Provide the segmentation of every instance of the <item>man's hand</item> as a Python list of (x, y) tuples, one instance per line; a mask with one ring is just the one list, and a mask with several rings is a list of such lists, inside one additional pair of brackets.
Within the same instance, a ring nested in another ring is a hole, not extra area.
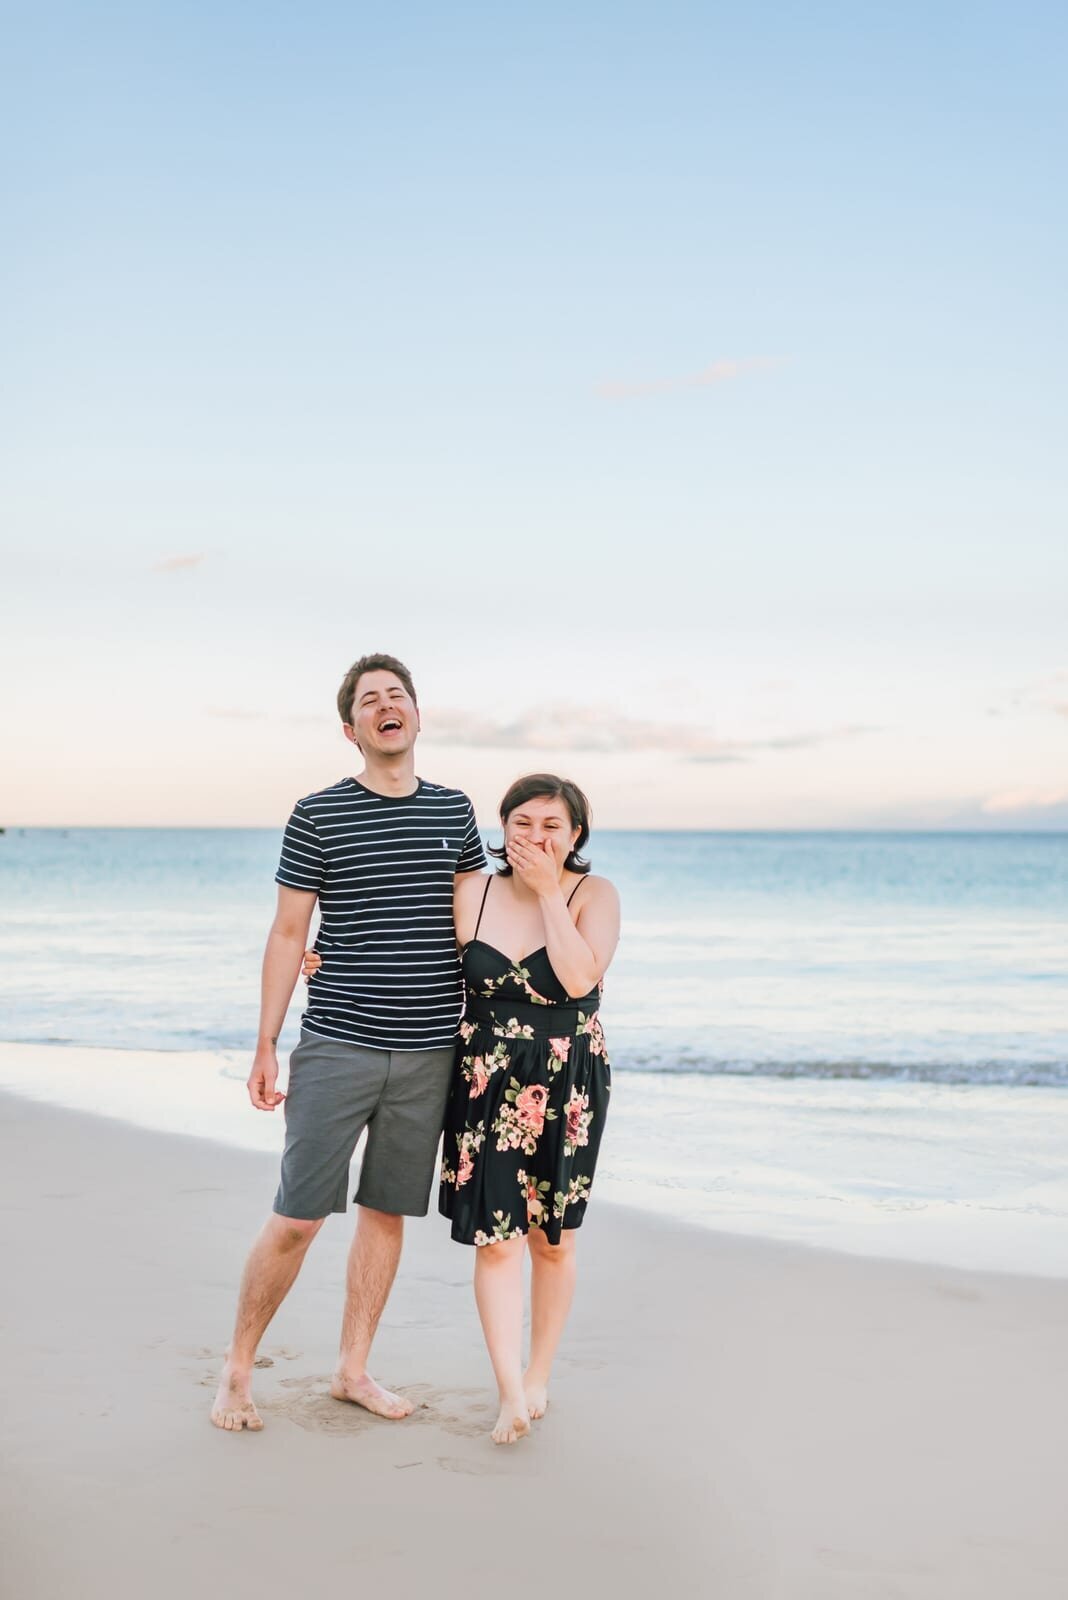
[(276, 1050), (273, 1042), (258, 1046), (247, 1084), (251, 1103), (256, 1109), (272, 1111), (285, 1100), (284, 1094), (278, 1093), (275, 1087), (278, 1076), (278, 1066)]

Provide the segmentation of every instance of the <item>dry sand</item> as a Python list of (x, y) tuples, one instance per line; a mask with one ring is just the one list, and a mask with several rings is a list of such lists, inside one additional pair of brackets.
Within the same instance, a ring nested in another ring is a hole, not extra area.
[(496, 1408), (470, 1291), (471, 1253), (451, 1243), (437, 1216), (409, 1225), (405, 1259), (375, 1347), (375, 1376), (421, 1401), (409, 1421), (388, 1424), (328, 1398), (351, 1217), (329, 1221), (265, 1341), (257, 1394), (267, 1427), (262, 1434), (224, 1435), (207, 1421), (241, 1264), (273, 1196), (277, 1165), (272, 1158), (2, 1096), (4, 1263), (2, 1594), (12, 1600), (168, 1600), (382, 1593), (392, 1596), (712, 1596), (724, 1600), (1063, 1600), (1068, 1591), (1068, 1540), (1064, 1519), (1068, 1425), (1068, 1283), (870, 1261), (688, 1229), (595, 1202), (580, 1240), (580, 1287), (546, 1418), (516, 1447), (496, 1449), (486, 1436)]

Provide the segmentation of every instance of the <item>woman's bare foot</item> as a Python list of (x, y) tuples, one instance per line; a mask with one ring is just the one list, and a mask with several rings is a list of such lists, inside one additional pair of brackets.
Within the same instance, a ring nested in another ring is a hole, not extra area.
[(533, 1420), (538, 1420), (544, 1416), (548, 1405), (548, 1383), (542, 1383), (530, 1376), (524, 1376), (524, 1390), (526, 1398), (528, 1415)]
[(406, 1398), (383, 1387), (367, 1374), (355, 1379), (339, 1372), (335, 1374), (331, 1383), (330, 1393), (336, 1399), (362, 1406), (374, 1414), (390, 1420), (401, 1420), (411, 1414), (415, 1405)]
[(264, 1426), (251, 1396), (249, 1372), (233, 1369), (228, 1361), (224, 1368), (211, 1411), (211, 1420), (214, 1425), (226, 1431), (260, 1431)]
[(514, 1399), (508, 1399), (502, 1403), (499, 1415), (491, 1436), (494, 1444), (510, 1444), (530, 1433), (530, 1426), (525, 1399), (522, 1394)]

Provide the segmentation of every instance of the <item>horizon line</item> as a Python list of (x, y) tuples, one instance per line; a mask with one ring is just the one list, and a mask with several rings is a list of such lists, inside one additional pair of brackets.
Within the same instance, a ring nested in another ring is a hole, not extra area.
[[(601, 834), (658, 834), (744, 836), (824, 836), (831, 835), (1005, 837), (1068, 837), (1068, 825), (1017, 827), (941, 825), (918, 827), (903, 825), (847, 825), (836, 826), (795, 827), (783, 826), (743, 827), (636, 826), (591, 828), (591, 837)], [(146, 832), (251, 832), (282, 833), (286, 823), (274, 824), (198, 823), (67, 823), (27, 824), (17, 823), (0, 825), (0, 835), (45, 832), (139, 831)], [(480, 833), (497, 832), (496, 828), (480, 829)]]

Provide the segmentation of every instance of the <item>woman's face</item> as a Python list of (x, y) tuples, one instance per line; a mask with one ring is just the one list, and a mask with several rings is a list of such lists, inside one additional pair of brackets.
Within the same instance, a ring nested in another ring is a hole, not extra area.
[(579, 829), (573, 826), (568, 809), (563, 800), (557, 797), (536, 797), (517, 806), (508, 816), (504, 823), (505, 845), (516, 837), (538, 847), (551, 850), (559, 871), (563, 870), (567, 858), (579, 835)]

